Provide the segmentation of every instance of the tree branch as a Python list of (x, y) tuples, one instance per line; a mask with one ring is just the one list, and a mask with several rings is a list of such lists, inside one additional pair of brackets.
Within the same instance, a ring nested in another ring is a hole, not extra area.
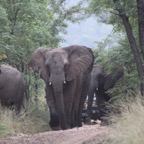
[(12, 29), (10, 33), (12, 36), (14, 33), (14, 28), (16, 24), (18, 13), (20, 9), (21, 8), (17, 8), (17, 9), (14, 16)]
[(114, 4), (116, 5), (116, 9), (119, 13), (120, 18), (121, 18), (126, 31), (126, 32), (130, 45), (134, 58), (136, 64), (139, 77), (139, 78), (141, 82), (141, 93), (144, 97), (144, 71), (142, 63), (141, 54), (139, 53), (139, 49), (138, 49), (134, 35), (132, 29), (131, 25), (129, 21), (129, 17), (127, 16), (126, 15), (125, 11), (120, 4), (119, 0), (113, 0)]

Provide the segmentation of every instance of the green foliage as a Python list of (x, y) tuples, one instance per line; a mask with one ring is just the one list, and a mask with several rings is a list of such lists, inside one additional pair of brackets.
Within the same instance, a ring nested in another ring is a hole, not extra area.
[(100, 0), (102, 1), (95, 0), (91, 0), (89, 3), (89, 7), (87, 8), (87, 12), (91, 14), (93, 14), (99, 17), (102, 22), (104, 22), (115, 25), (116, 26), (117, 24), (117, 29), (119, 25), (121, 28), (122, 24), (121, 21), (118, 15), (116, 8), (119, 8), (124, 10), (127, 16), (131, 17), (131, 23), (133, 20), (133, 22), (135, 21), (136, 23), (137, 16), (136, 1), (134, 0), (130, 0), (124, 1), (126, 0), (120, 0), (118, 1), (114, 4), (112, 0)]
[[(102, 42), (97, 46), (100, 46), (92, 51), (94, 51), (95, 59), (95, 63), (101, 64), (103, 66), (105, 74), (114, 73), (120, 68), (123, 68), (124, 70), (124, 77), (120, 79), (113, 89), (111, 89), (107, 92), (110, 93), (111, 98), (111, 102), (115, 102), (117, 100), (128, 97), (132, 97), (134, 96), (136, 91), (139, 90), (139, 84), (140, 82), (138, 78), (138, 75), (132, 53), (131, 52), (129, 44), (127, 40), (123, 35), (123, 40), (121, 37), (121, 39), (119, 38), (118, 44), (110, 48), (105, 48), (105, 47), (107, 43), (102, 43)], [(116, 40), (116, 37), (115, 38)]]
[(3, 53), (4, 51), (5, 41), (7, 38), (8, 36), (9, 38), (9, 22), (6, 11), (0, 4), (0, 14), (1, 12), (0, 19), (0, 38), (1, 36), (0, 41), (0, 53)]
[(80, 1), (76, 4), (70, 7), (69, 5), (68, 7), (68, 4), (66, 0), (51, 0), (53, 1), (48, 1), (48, 8), (50, 8), (50, 9), (54, 15), (55, 20), (54, 21), (54, 25), (57, 26), (61, 26), (63, 25), (64, 27), (68, 25), (67, 24), (63, 22), (69, 21), (73, 23), (76, 22), (77, 22), (83, 19), (84, 17), (85, 19), (85, 10), (83, 6), (84, 2), (85, 1)]
[[(3, 24), (7, 20), (9, 25), (6, 27), (5, 25), (1, 25), (1, 29), (3, 29), (2, 33), (5, 37), (5, 33), (7, 32), (8, 34), (3, 42), (3, 47), (0, 45), (7, 56), (8, 57), (7, 62), (12, 65), (18, 68), (19, 70), (24, 71), (26, 63), (30, 56), (32, 51), (38, 47), (43, 45), (47, 45), (51, 47), (53, 47), (57, 46), (60, 40), (60, 38), (56, 32), (55, 35), (52, 35), (53, 32), (51, 28), (52, 26), (52, 22), (53, 16), (50, 11), (51, 10), (47, 9), (47, 3), (46, 1), (42, 1), (40, 2), (31, 0), (29, 1), (26, 0), (22, 1), (17, 0), (15, 1), (11, 1), (3, 0), (5, 1), (1, 2), (1, 6), (5, 15), (3, 17), (2, 22)], [(8, 29), (9, 31), (5, 31)], [(57, 29), (56, 26), (55, 29)]]

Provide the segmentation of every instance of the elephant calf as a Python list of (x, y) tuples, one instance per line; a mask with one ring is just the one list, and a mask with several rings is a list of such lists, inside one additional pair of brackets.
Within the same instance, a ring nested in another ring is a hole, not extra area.
[(22, 104), (23, 106), (23, 102), (25, 95), (25, 82), (23, 77), (20, 71), (19, 72), (16, 68), (12, 68), (14, 67), (7, 65), (3, 64), (1, 65), (0, 66), (0, 102), (2, 106), (10, 107), (10, 108), (14, 107), (16, 111), (16, 113), (19, 113), (21, 109)]

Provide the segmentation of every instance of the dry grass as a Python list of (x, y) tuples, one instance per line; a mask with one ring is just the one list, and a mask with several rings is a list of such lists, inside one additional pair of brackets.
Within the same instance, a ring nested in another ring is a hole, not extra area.
[(110, 120), (112, 123), (113, 124), (109, 126), (109, 131), (105, 138), (101, 138), (100, 142), (98, 143), (103, 144), (143, 144), (144, 142), (144, 100), (141, 96), (137, 97), (132, 99), (130, 99), (124, 102), (121, 102), (120, 107), (121, 105), (121, 114), (116, 116), (116, 115), (111, 116)]
[(20, 115), (19, 116), (15, 115), (15, 112), (10, 110), (6, 108), (0, 108), (0, 138), (4, 137), (13, 136), (22, 133), (28, 134), (32, 134), (40, 132), (42, 132), (50, 130), (48, 122), (49, 116), (47, 110), (40, 108), (42, 109), (33, 109), (32, 107), (26, 112), (22, 111)]

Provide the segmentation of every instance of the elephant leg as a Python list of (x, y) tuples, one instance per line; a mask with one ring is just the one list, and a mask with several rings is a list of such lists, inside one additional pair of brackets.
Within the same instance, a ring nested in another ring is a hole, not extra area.
[(89, 117), (91, 117), (91, 113), (92, 105), (94, 97), (94, 90), (90, 90), (88, 94), (88, 104), (86, 113), (88, 117), (87, 118), (88, 120), (92, 119)]
[[(70, 126), (71, 126), (71, 128), (74, 128), (75, 127), (75, 116), (74, 116), (75, 113), (74, 113), (74, 104), (72, 104), (72, 110), (71, 110)], [(73, 100), (74, 101), (74, 100)], [(74, 103), (74, 102), (73, 103)]]
[(103, 118), (105, 115), (105, 110), (104, 112), (105, 106), (105, 98), (104, 100), (105, 94), (102, 92), (97, 92), (96, 95), (96, 99), (98, 107), (100, 112), (100, 116), (99, 119), (103, 119)]
[(76, 127), (77, 126), (78, 128), (79, 124), (79, 107), (80, 99), (81, 93), (80, 95), (81, 91), (82, 91), (81, 87), (79, 90), (80, 93), (76, 94), (75, 96), (76, 98), (74, 102), (77, 103), (73, 105), (75, 105), (74, 110), (74, 123), (73, 127)]
[(85, 101), (88, 93), (90, 84), (91, 76), (89, 73), (88, 75), (84, 75), (84, 79), (82, 85), (82, 89), (80, 99), (79, 108), (79, 110), (78, 114), (79, 112), (78, 117), (79, 115), (78, 122), (78, 126), (81, 127), (82, 125), (82, 112), (84, 104)]
[(24, 98), (25, 96), (24, 89), (25, 91), (23, 83), (22, 85), (20, 84), (19, 88), (19, 92), (17, 94), (17, 98), (14, 103), (15, 104), (15, 108), (16, 114), (19, 114), (23, 105), (24, 108)]
[(74, 80), (72, 81), (67, 83), (64, 88), (64, 100), (65, 108), (66, 120), (68, 128), (71, 128), (71, 118), (73, 115), (73, 110), (72, 112), (73, 108), (74, 94), (76, 87), (76, 81)]
[(78, 110), (79, 112), (79, 107), (80, 99), (82, 88), (82, 76), (81, 76), (77, 78), (76, 87), (75, 94), (74, 95), (73, 108), (74, 106), (73, 111), (73, 120), (72, 127), (74, 127), (78, 126), (79, 113)]
[(74, 95), (72, 107), (71, 114), (71, 128), (73, 128), (77, 126), (78, 126), (78, 115), (79, 101), (81, 91), (81, 87), (78, 85), (77, 84), (75, 94)]
[(49, 124), (52, 130), (60, 130), (61, 129), (60, 122), (58, 114), (56, 107), (56, 104), (54, 100), (54, 97), (52, 89), (48, 86), (47, 85), (45, 90), (46, 94), (46, 99), (48, 106), (49, 109), (48, 109), (50, 113), (50, 119)]
[(16, 114), (17, 116), (20, 112), (22, 104), (20, 103), (15, 105), (14, 105)]

